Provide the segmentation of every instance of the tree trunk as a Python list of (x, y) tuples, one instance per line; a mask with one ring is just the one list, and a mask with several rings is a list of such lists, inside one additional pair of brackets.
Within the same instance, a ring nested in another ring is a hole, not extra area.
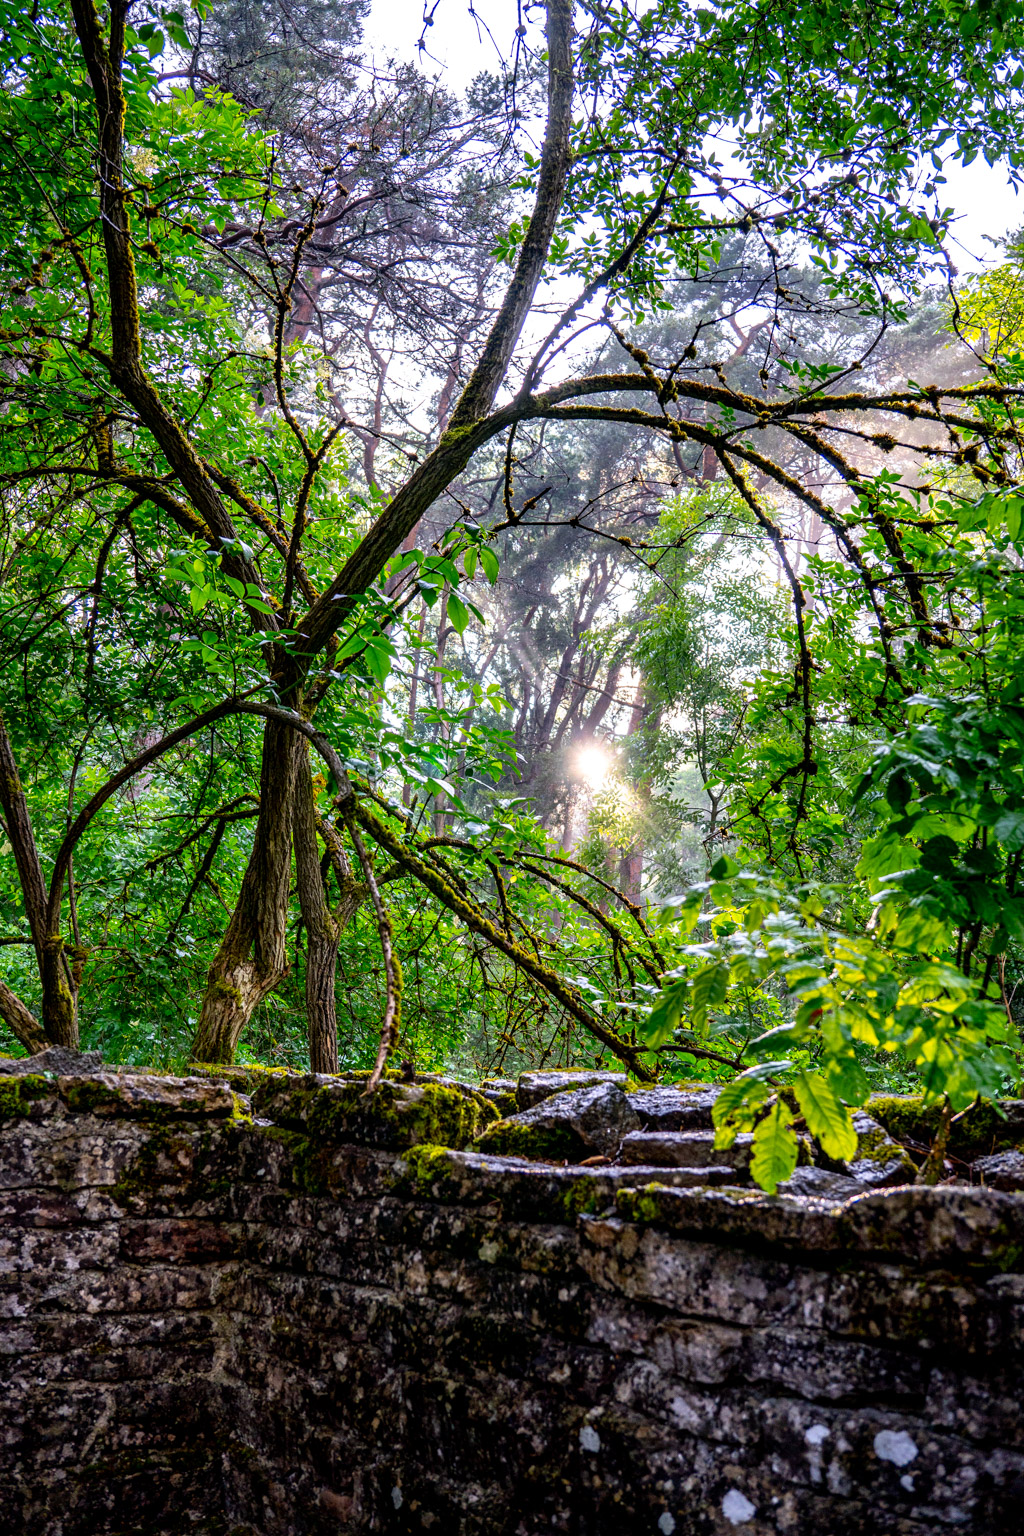
[(45, 1050), (53, 1043), (48, 1039), (32, 1013), (19, 997), (0, 979), (0, 1018), (31, 1056)]
[[(548, 0), (548, 109), (534, 207), (510, 284), (480, 356), (439, 444), (410, 476), (297, 626), (304, 638), (306, 664), (322, 650), (349, 619), (360, 598), (426, 512), (468, 464), (475, 450), (500, 430), (499, 417), (488, 418), (535, 297), (562, 205), (569, 166), (573, 92), (571, 0)], [(252, 1012), (285, 972), (285, 939), (297, 747), (267, 723), (260, 809), (255, 841), (235, 911), (209, 973), (208, 987), (192, 1052), (197, 1060), (230, 1062), (239, 1037)], [(101, 126), (100, 164), (110, 168), (104, 202), (104, 236), (110, 268), (116, 383), (160, 443), (213, 542), (238, 542), (222, 501), (192, 445), (167, 410), (142, 368), (134, 272), (120, 171), (124, 101), (119, 76), (113, 84), (96, 17), (86, 0), (72, 0), (77, 28), (90, 70)], [(258, 573), (232, 568), (226, 559), (225, 570), (242, 581), (258, 581)]]
[[(0, 802), (19, 877), (24, 905), (34, 945), (42, 988), (42, 1027), (49, 1043), (77, 1049), (79, 1042), (76, 997), (59, 930), (51, 933), (47, 917), (47, 892), (26, 798), (20, 780), (11, 742), (0, 715)], [(26, 1030), (32, 1016), (6, 987), (12, 1001), (3, 1015), (18, 1035), (23, 1037), (13, 1020)]]
[(338, 1072), (337, 1026), (335, 989), (340, 927), (329, 908), (318, 850), (314, 796), (308, 751), (306, 747), (296, 775), (293, 833), (297, 886), (303, 923), (307, 937), (305, 988), (310, 1064), (312, 1072), (333, 1074)]
[(255, 1009), (287, 972), (286, 932), (288, 915), (293, 811), (297, 771), (304, 754), (303, 738), (279, 722), (268, 720), (264, 732), (260, 790), (260, 811), (253, 845), (236, 907), (220, 947), (208, 973), (207, 989), (191, 1054), (195, 1061), (225, 1063), (232, 1062), (239, 1038)]

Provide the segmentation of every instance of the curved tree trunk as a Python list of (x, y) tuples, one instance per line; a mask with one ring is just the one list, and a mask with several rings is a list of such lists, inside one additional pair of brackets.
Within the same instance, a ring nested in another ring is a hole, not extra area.
[(48, 1039), (32, 1013), (20, 998), (0, 979), (0, 1018), (31, 1056), (48, 1049), (53, 1042)]
[(264, 732), (260, 789), (260, 809), (253, 846), (234, 913), (208, 974), (207, 989), (191, 1054), (196, 1061), (227, 1063), (232, 1062), (239, 1038), (253, 1012), (287, 972), (286, 934), (289, 904), (293, 812), (297, 772), (304, 755), (304, 743), (294, 730), (268, 719)]
[[(400, 489), (299, 623), (307, 666), (349, 620), (360, 598), (421, 519), (468, 463), (476, 449), (500, 431), (499, 417), (488, 417), (535, 297), (562, 205), (569, 166), (573, 92), (571, 0), (547, 0), (548, 88), (547, 118), (533, 212), (502, 305), (441, 440)], [(211, 970), (193, 1050), (195, 1059), (227, 1063), (252, 1012), (284, 974), (295, 778), (302, 749), (269, 721), (265, 733), (260, 810), (255, 841), (236, 908)], [(88, 0), (72, 0), (77, 29), (88, 61), (101, 122), (101, 164), (109, 166), (104, 232), (109, 264), (121, 274), (123, 294), (112, 291), (112, 312), (122, 329), (115, 335), (116, 381), (162, 447), (214, 540), (237, 542), (223, 502), (182, 429), (173, 421), (142, 368), (134, 274), (120, 173), (123, 100), (119, 77), (112, 86), (95, 13)], [(227, 571), (245, 582), (256, 580), (255, 572), (240, 569)], [(325, 983), (321, 975), (316, 998), (321, 1006)]]

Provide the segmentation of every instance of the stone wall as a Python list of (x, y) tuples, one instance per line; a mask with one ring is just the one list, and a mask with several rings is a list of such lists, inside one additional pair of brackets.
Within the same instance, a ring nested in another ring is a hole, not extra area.
[(836, 1205), (745, 1190), (671, 1188), (672, 1170), (530, 1164), (463, 1150), (489, 1116), (479, 1097), (439, 1085), (387, 1085), (372, 1112), (357, 1085), (264, 1074), (229, 1083), (96, 1073), (90, 1077), (0, 1077), (0, 1530), (32, 1536), (98, 1536), (102, 1533), (422, 1533), (438, 1536), (656, 1536), (783, 1532), (807, 1536), (992, 1536), (1024, 1529), (1024, 1422), (1021, 1415), (1024, 1196), (963, 1188), (893, 1188)]

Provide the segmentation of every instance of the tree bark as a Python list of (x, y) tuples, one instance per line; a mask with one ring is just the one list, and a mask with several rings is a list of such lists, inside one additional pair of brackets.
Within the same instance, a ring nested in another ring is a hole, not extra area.
[[(335, 635), (359, 598), (426, 511), (496, 428), (480, 420), (491, 410), (536, 293), (561, 207), (569, 164), (572, 96), (572, 0), (548, 0), (548, 111), (533, 213), (505, 299), (442, 441), (391, 502), (331, 584), (299, 623), (307, 657), (315, 656)], [(224, 549), (224, 571), (245, 583), (258, 583), (258, 571), (237, 553), (235, 529), (220, 492), (182, 425), (175, 419), (143, 367), (137, 288), (127, 203), (122, 178), (125, 101), (122, 79), (128, 0), (112, 0), (107, 39), (93, 0), (70, 1), (97, 108), (101, 222), (107, 259), (112, 355), (96, 355), (159, 445), (203, 525), (202, 533), (212, 547)], [(204, 1061), (229, 1062), (251, 1013), (284, 975), (296, 774), (302, 750), (293, 733), (269, 720), (265, 728), (260, 803), (254, 845), (231, 921), (211, 968), (192, 1056)], [(277, 620), (268, 614), (266, 656), (275, 674), (289, 670), (287, 659), (271, 639)], [(297, 689), (280, 693), (290, 707), (298, 703)]]
[(47, 1049), (52, 1044), (31, 1011), (0, 977), (0, 1017), (31, 1056)]
[[(400, 490), (342, 570), (297, 626), (306, 638), (306, 655), (316, 655), (339, 629), (357, 600), (430, 506), (468, 462), (479, 443), (472, 427), (491, 409), (533, 301), (562, 202), (568, 169), (573, 83), (571, 62), (572, 0), (548, 0), (549, 83), (547, 123), (534, 209), (512, 282), (479, 361), (456, 407), (450, 428), (432, 454)], [(229, 1061), (250, 1014), (285, 973), (284, 937), (287, 919), (297, 748), (286, 745), (268, 722), (264, 750), (265, 766), (273, 737), (279, 755), (289, 756), (288, 770), (263, 771), (274, 792), (262, 791), (256, 839), (234, 914), (209, 974), (208, 988), (193, 1049), (197, 1060)], [(318, 1052), (329, 1029), (326, 995), (329, 944), (311, 935), (310, 946), (317, 951), (314, 979)], [(164, 443), (157, 420), (149, 424), (180, 475), (184, 467), (171, 456), (175, 441)], [(478, 433), (481, 442), (491, 434), (486, 425)], [(211, 510), (204, 504), (200, 508), (212, 526)], [(200, 506), (190, 484), (193, 503)]]
[[(48, 922), (48, 905), (46, 887), (27, 802), (20, 780), (11, 742), (2, 716), (0, 716), (0, 802), (17, 869), (42, 985), (42, 1030), (48, 1043), (77, 1049), (79, 1040), (76, 999), (63, 950), (63, 942), (59, 929)], [(21, 1040), (20, 1029), (29, 1030), (29, 1022), (36, 1023), (23, 1003), (5, 988), (12, 1002), (2, 1014)]]
[(310, 1066), (312, 1072), (333, 1074), (338, 1072), (336, 997), (336, 970), (341, 927), (329, 908), (318, 849), (314, 794), (307, 747), (303, 744), (302, 759), (298, 766), (295, 783), (293, 835), (297, 887), (303, 924), (307, 938), (305, 988)]
[(291, 868), (291, 846), (296, 779), (303, 752), (302, 738), (278, 721), (268, 720), (264, 732), (260, 787), (260, 809), (253, 846), (234, 913), (208, 973), (207, 989), (191, 1054), (196, 1061), (227, 1063), (232, 1061), (241, 1034), (255, 1009), (287, 973), (286, 936)]

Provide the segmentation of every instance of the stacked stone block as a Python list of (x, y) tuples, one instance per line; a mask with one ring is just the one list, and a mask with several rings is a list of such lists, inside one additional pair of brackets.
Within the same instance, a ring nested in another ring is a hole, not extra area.
[(689, 1189), (677, 1169), (530, 1163), (470, 1149), (495, 1112), (472, 1089), (440, 1083), (389, 1085), (368, 1105), (361, 1085), (257, 1072), (187, 1080), (91, 1070), (90, 1075), (0, 1078), (0, 1528), (33, 1536), (352, 1533), (451, 1536), (795, 1534), (799, 1536), (989, 1536), (1024, 1528), (1024, 1430), (1020, 1409), (1024, 1267), (1024, 1196), (966, 1188), (888, 1188), (837, 1204), (734, 1187)]

